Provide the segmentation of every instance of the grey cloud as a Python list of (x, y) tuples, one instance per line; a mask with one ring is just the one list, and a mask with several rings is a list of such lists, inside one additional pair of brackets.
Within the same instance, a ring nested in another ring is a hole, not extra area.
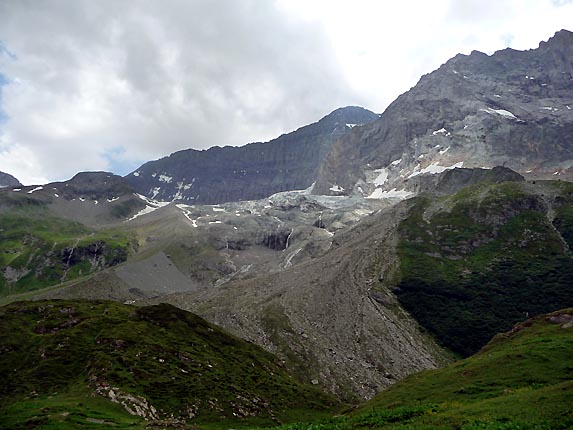
[(205, 148), (214, 145), (236, 145), (269, 138), (314, 120), (338, 106), (363, 101), (348, 89), (328, 42), (319, 27), (300, 21), (288, 20), (268, 1), (203, 0), (158, 2), (154, 1), (73, 1), (55, 0), (48, 2), (22, 1), (0, 1), (0, 42), (18, 58), (0, 57), (0, 72), (12, 81), (4, 90), (3, 107), (10, 119), (0, 126), (0, 170), (9, 170), (15, 144), (27, 147), (37, 158), (35, 168), (43, 171), (23, 173), (29, 176), (59, 179), (71, 176), (78, 170), (109, 167), (109, 153), (122, 154), (123, 161), (132, 165), (188, 147)]

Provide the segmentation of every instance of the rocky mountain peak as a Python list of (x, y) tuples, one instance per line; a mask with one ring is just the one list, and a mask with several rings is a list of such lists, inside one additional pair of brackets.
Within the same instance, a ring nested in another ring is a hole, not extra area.
[(13, 176), (9, 174), (2, 172), (0, 172), (0, 188), (4, 187), (8, 187), (19, 186), (21, 185), (19, 181)]
[(573, 178), (573, 50), (573, 43), (568, 43), (573, 33), (563, 30), (537, 48), (525, 51), (506, 49), (490, 55), (475, 51), (468, 55), (458, 55), (448, 61), (435, 71), (422, 77), (416, 86), (396, 99), (377, 120), (340, 139), (331, 149), (320, 170), (313, 192), (317, 194), (337, 195), (354, 193), (374, 198), (391, 195), (409, 196), (407, 182), (418, 175), (431, 175), (455, 168), (491, 168), (497, 165), (503, 165), (529, 178)]
[(363, 108), (355, 106), (348, 106), (334, 111), (317, 122), (303, 127), (265, 143), (253, 143), (240, 147), (214, 147), (204, 151), (190, 149), (177, 152), (165, 158), (147, 163), (126, 177), (129, 183), (140, 193), (156, 200), (167, 201), (177, 200), (198, 204), (211, 204), (234, 201), (261, 199), (282, 191), (306, 189), (315, 181), (319, 167), (333, 143), (339, 138), (349, 133), (357, 125), (365, 124), (378, 119), (378, 115)]
[(68, 181), (49, 184), (50, 188), (55, 188), (61, 196), (67, 199), (72, 199), (80, 197), (93, 200), (102, 199), (112, 199), (121, 195), (134, 193), (133, 189), (124, 178), (109, 172), (98, 171), (96, 172), (80, 172)]
[(569, 50), (572, 49), (573, 41), (573, 32), (565, 29), (556, 32), (555, 35), (548, 39), (548, 41), (541, 41), (538, 48), (555, 49), (565, 49)]

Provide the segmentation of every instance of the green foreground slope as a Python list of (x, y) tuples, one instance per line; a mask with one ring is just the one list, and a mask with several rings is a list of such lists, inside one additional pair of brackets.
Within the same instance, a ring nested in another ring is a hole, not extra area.
[(299, 423), (279, 427), (284, 430), (349, 430), (353, 429), (416, 430), (476, 430), (480, 429), (503, 430), (556, 430), (573, 428), (573, 309), (567, 309), (526, 321), (514, 327), (512, 331), (497, 336), (477, 354), (439, 370), (421, 372), (406, 378), (348, 415), (311, 423)]
[(0, 429), (35, 428), (92, 428), (104, 424), (118, 428), (143, 426), (143, 420), (176, 423), (181, 426), (185, 423), (229, 422), (238, 425), (245, 422), (272, 423), (302, 418), (334, 410), (339, 405), (335, 400), (312, 387), (302, 385), (288, 375), (272, 355), (249, 343), (229, 335), (195, 315), (168, 305), (161, 305), (138, 308), (111, 302), (65, 301), (15, 302), (0, 309)]

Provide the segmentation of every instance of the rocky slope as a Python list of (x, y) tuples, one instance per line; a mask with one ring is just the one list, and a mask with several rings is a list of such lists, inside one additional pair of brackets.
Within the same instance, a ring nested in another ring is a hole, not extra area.
[(140, 193), (155, 200), (170, 201), (176, 199), (189, 204), (213, 204), (231, 201), (252, 200), (261, 199), (282, 191), (307, 189), (315, 181), (318, 169), (327, 152), (336, 139), (349, 133), (355, 125), (369, 123), (379, 116), (361, 107), (347, 107), (338, 109), (318, 121), (266, 143), (254, 143), (241, 147), (215, 147), (202, 151), (191, 149), (177, 152), (160, 160), (148, 162), (126, 177), (130, 184)]
[(468, 55), (457, 55), (435, 71), (422, 77), (416, 86), (396, 99), (376, 121), (354, 129), (334, 145), (323, 163), (313, 192), (319, 194), (349, 194), (354, 192), (373, 197), (408, 196), (409, 181), (419, 175), (439, 172), (452, 167), (489, 167), (504, 165), (530, 178), (571, 178), (573, 173), (573, 34), (563, 29), (547, 42), (542, 42), (537, 49), (522, 51), (507, 49), (497, 52), (491, 56), (475, 51)]
[(0, 172), (0, 188), (5, 187), (16, 187), (20, 185), (20, 182), (13, 176), (9, 174), (2, 172)]
[(370, 216), (345, 235), (342, 231), (335, 235), (333, 245), (326, 254), (273, 274), (229, 282), (216, 288), (203, 289), (192, 293), (176, 294), (161, 297), (152, 302), (168, 302), (184, 309), (193, 310), (209, 320), (244, 338), (254, 342), (279, 355), (304, 381), (311, 382), (345, 399), (368, 398), (406, 375), (419, 370), (436, 367), (448, 361), (447, 355), (419, 327), (415, 320), (405, 313), (390, 290), (384, 287), (373, 289), (381, 278), (392, 277), (396, 269), (397, 226), (404, 215), (403, 206), (397, 206)]

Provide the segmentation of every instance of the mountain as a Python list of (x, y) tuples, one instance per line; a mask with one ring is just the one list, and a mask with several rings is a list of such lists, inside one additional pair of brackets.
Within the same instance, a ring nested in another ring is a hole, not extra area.
[(458, 55), (448, 61), (437, 70), (422, 77), (416, 86), (396, 99), (377, 120), (357, 128), (334, 144), (321, 167), (313, 192), (317, 194), (331, 194), (335, 195), (356, 193), (373, 197), (409, 196), (409, 181), (419, 175), (435, 173), (454, 167), (491, 167), (504, 165), (529, 178), (558, 178), (565, 179), (573, 177), (573, 33), (562, 29), (546, 42), (542, 42), (537, 49), (522, 51), (507, 49), (488, 55), (475, 51), (468, 55)]
[(135, 235), (123, 226), (126, 219), (147, 208), (146, 202), (136, 195), (123, 178), (104, 172), (87, 172), (78, 174), (69, 181), (48, 184), (41, 186), (23, 186), (0, 189), (0, 297), (27, 292), (70, 281), (121, 263), (137, 250), (138, 244)]
[[(394, 102), (381, 117), (361, 126), (347, 127), (336, 114), (264, 145), (181, 152), (209, 167), (209, 176), (234, 161), (217, 159), (213, 154), (228, 153), (245, 163), (271, 148), (269, 161), (285, 167), (288, 154), (294, 166), (306, 149), (330, 145), (330, 153), (317, 171), (301, 162), (296, 180), (307, 177), (305, 184), (286, 183), (287, 174), (268, 167), (284, 186), (307, 189), (274, 193), (248, 175), (216, 185), (230, 190), (242, 187), (251, 194), (266, 188), (265, 199), (208, 204), (198, 195), (186, 202), (175, 188), (161, 196), (161, 184), (195, 193), (188, 177), (152, 168), (172, 157), (148, 164), (151, 170), (120, 178), (104, 172), (83, 173), (63, 183), (0, 190), (2, 302), (20, 299), (111, 299), (143, 306), (166, 303), (188, 310), (277, 355), (296, 377), (348, 401), (370, 398), (416, 371), (441, 367), (458, 357), (474, 354), (496, 334), (531, 316), (573, 305), (570, 280), (573, 275), (573, 186), (568, 177), (570, 79), (567, 70), (570, 32), (561, 32), (537, 49), (524, 52), (505, 50), (490, 56), (477, 53), (452, 59)], [(144, 190), (164, 203), (138, 193), (132, 181), (153, 180)], [(298, 143), (290, 138), (300, 133), (319, 138)], [(537, 108), (548, 102), (562, 104), (552, 110)], [(319, 175), (311, 195), (312, 175)], [(181, 157), (182, 172), (190, 165)]]
[[(344, 398), (350, 392), (366, 398), (415, 371), (443, 365), (449, 358), (434, 342), (462, 356), (470, 355), (487, 343), (492, 336), (533, 315), (573, 305), (573, 292), (570, 287), (573, 265), (571, 251), (573, 232), (573, 189), (571, 183), (563, 181), (526, 181), (500, 167), (501, 176), (514, 176), (515, 181), (495, 182), (496, 174), (472, 173), (459, 168), (461, 174), (484, 179), (449, 195), (426, 193), (373, 213), (351, 228), (339, 231), (332, 237), (332, 245), (325, 253), (278, 272), (230, 281), (217, 287), (163, 296), (148, 303), (167, 302), (194, 312), (234, 333), (276, 353), (306, 381), (315, 381), (323, 388)], [(457, 170), (437, 175), (445, 185)]]
[(110, 427), (117, 428), (188, 428), (185, 423), (215, 423), (226, 426), (250, 423), (267, 424), (278, 423), (315, 414), (335, 411), (340, 405), (336, 400), (311, 386), (305, 386), (289, 375), (274, 356), (254, 345), (232, 336), (194, 315), (168, 305), (137, 308), (112, 302), (84, 301), (38, 301), (14, 303), (0, 308), (0, 429), (33, 428), (52, 428), (65, 429)]
[(136, 191), (153, 199), (164, 201), (171, 201), (175, 199), (191, 204), (213, 204), (231, 201), (252, 200), (261, 199), (282, 191), (299, 190), (309, 188), (315, 180), (319, 166), (333, 143), (340, 137), (348, 134), (355, 125), (365, 124), (377, 119), (378, 115), (359, 107), (345, 107), (334, 111), (319, 121), (265, 143), (254, 143), (240, 147), (215, 147), (202, 151), (191, 149), (177, 152), (160, 160), (148, 162), (130, 174), (126, 178)]
[(16, 187), (21, 185), (19, 181), (16, 178), (9, 174), (2, 172), (0, 172), (0, 188), (5, 187)]

